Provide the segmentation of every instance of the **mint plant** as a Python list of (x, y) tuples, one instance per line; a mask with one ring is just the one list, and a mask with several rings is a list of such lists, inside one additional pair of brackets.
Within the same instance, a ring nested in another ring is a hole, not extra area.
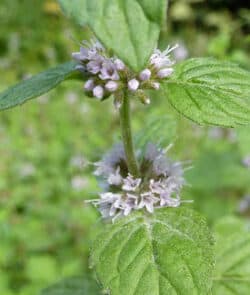
[[(112, 98), (116, 109), (120, 116), (122, 140), (96, 164), (95, 175), (102, 178), (103, 189), (97, 198), (89, 201), (97, 207), (102, 217), (102, 225), (93, 242), (90, 257), (90, 265), (96, 276), (100, 289), (93, 282), (88, 286), (79, 279), (56, 285), (43, 291), (42, 294), (98, 294), (102, 292), (113, 295), (134, 294), (155, 295), (176, 294), (181, 295), (198, 294), (246, 294), (249, 286), (249, 263), (239, 264), (249, 253), (249, 239), (245, 237), (234, 245), (238, 233), (227, 239), (227, 244), (223, 244), (221, 236), (220, 226), (214, 230), (217, 243), (214, 248), (214, 238), (203, 217), (183, 204), (190, 201), (181, 200), (181, 190), (186, 183), (184, 173), (189, 166), (184, 163), (171, 160), (166, 154), (168, 150), (152, 142), (146, 142), (135, 150), (131, 126), (131, 117), (130, 102), (134, 101), (149, 105), (158, 91), (162, 91), (162, 99), (166, 99), (181, 114), (197, 123), (231, 127), (244, 124), (250, 124), (250, 73), (234, 64), (219, 61), (212, 58), (191, 58), (176, 65), (170, 54), (177, 48), (168, 46), (163, 52), (157, 48), (161, 30), (166, 21), (167, 1), (163, 0), (108, 0), (58, 0), (65, 13), (80, 25), (89, 26), (96, 38), (89, 42), (83, 41), (80, 45), (80, 50), (71, 54), (74, 60), (51, 69), (9, 88), (0, 95), (0, 109), (3, 110), (23, 103), (32, 98), (42, 95), (66, 80), (73, 79), (84, 81), (84, 92), (89, 97), (101, 101)], [(235, 252), (234, 248), (243, 252), (242, 256)], [(223, 257), (230, 257), (224, 265)]]

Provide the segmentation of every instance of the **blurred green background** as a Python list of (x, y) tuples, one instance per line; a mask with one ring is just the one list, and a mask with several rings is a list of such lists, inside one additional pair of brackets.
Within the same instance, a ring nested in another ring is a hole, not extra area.
[[(97, 182), (92, 175), (93, 165), (112, 144), (119, 139), (119, 120), (111, 101), (100, 103), (85, 97), (82, 91), (82, 83), (66, 82), (55, 90), (20, 107), (0, 113), (0, 294), (7, 295), (17, 294), (24, 295), (34, 295), (49, 284), (63, 277), (88, 273), (88, 251), (90, 238), (95, 223), (99, 216), (96, 210), (84, 203), (85, 199), (95, 198), (99, 190)], [(194, 168), (186, 173), (189, 184), (182, 197), (196, 201), (192, 205), (206, 216), (210, 225), (219, 217), (230, 214), (249, 216), (250, 201), (247, 197), (250, 193), (250, 166), (243, 163), (250, 154), (250, 127), (233, 130), (214, 127), (200, 127), (185, 119), (181, 118), (168, 104), (165, 97), (159, 93), (150, 106), (145, 107), (136, 102), (133, 106), (133, 127), (137, 133), (136, 140), (138, 145), (152, 139), (164, 146), (172, 142), (176, 145), (171, 151), (172, 158), (184, 160), (192, 160)], [(51, 0), (0, 0), (0, 91), (9, 85), (47, 68), (70, 59), (72, 51), (78, 50), (78, 41), (88, 37), (90, 32), (78, 27), (63, 17), (56, 2)], [(170, 3), (168, 22), (162, 33), (160, 43), (161, 47), (178, 42), (180, 46), (176, 53), (175, 59), (180, 60), (192, 56), (210, 56), (233, 61), (250, 70), (250, 5), (245, 1), (229, 1), (177, 0)]]

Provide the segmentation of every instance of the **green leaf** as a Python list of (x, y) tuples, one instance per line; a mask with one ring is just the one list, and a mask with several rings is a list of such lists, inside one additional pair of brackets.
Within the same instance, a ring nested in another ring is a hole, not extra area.
[(89, 0), (58, 0), (59, 3), (62, 9), (66, 16), (70, 17), (72, 19), (81, 26), (86, 25), (87, 21), (87, 15), (88, 17), (87, 10), (87, 1)]
[(153, 215), (146, 215), (142, 212), (138, 212), (130, 215), (129, 217), (118, 220), (114, 225), (106, 225), (105, 229), (98, 235), (93, 245), (91, 259), (91, 266), (95, 268), (96, 273), (100, 281), (107, 290), (113, 295), (194, 295), (207, 294), (211, 286), (211, 274), (213, 267), (213, 259), (212, 238), (205, 222), (196, 212), (183, 208), (165, 208), (157, 210)]
[(217, 240), (216, 247), (216, 264), (214, 276), (213, 295), (248, 295), (250, 288), (250, 236), (249, 227), (239, 219), (231, 217), (227, 217), (218, 222), (215, 227), (216, 239)]
[(195, 58), (185, 61), (177, 66), (174, 74), (164, 84), (166, 94), (170, 102), (176, 110), (185, 116), (194, 121), (201, 124), (212, 124), (233, 127), (239, 124), (248, 124), (250, 121), (250, 73), (238, 67), (237, 65), (225, 62), (221, 62), (211, 58)]
[(99, 288), (93, 279), (89, 278), (77, 277), (75, 278), (69, 278), (62, 281), (52, 286), (45, 289), (41, 292), (41, 295), (100, 295), (101, 293), (100, 289)]
[(162, 22), (165, 20), (162, 13), (166, 13), (166, 9), (167, 1), (159, 0), (154, 1), (150, 0), (87, 0), (88, 18), (88, 23), (100, 41), (104, 44), (106, 48), (111, 50), (135, 71), (139, 71), (146, 65), (153, 50), (157, 45)]
[(75, 70), (75, 66), (76, 66), (75, 62), (68, 62), (48, 70), (21, 82), (20, 83), (9, 88), (7, 90), (0, 94), (0, 110), (10, 108), (23, 103), (30, 99), (37, 97), (45, 93), (54, 88), (63, 81), (70, 77), (70, 76)]
[(249, 137), (250, 131), (250, 127), (249, 125), (247, 126), (242, 126), (239, 128), (237, 128), (238, 144), (240, 153), (242, 157), (244, 157), (250, 155), (250, 135)]
[(169, 144), (173, 142), (176, 136), (177, 130), (177, 125), (175, 117), (172, 115), (162, 115), (158, 113), (160, 112), (155, 112), (155, 115), (154, 113), (150, 115), (150, 117), (143, 127), (143, 128), (144, 129), (139, 131), (135, 138), (135, 144), (138, 148), (142, 149), (147, 146), (148, 142), (153, 142), (159, 146), (163, 147), (167, 147)]
[(240, 190), (249, 188), (249, 181), (250, 173), (246, 169), (241, 163), (241, 159), (238, 154), (236, 150), (232, 148), (227, 148), (219, 152), (204, 149), (200, 157), (194, 163), (194, 168), (187, 173), (187, 177), (188, 183), (191, 183), (193, 188), (203, 190), (207, 190), (209, 191), (221, 189)]

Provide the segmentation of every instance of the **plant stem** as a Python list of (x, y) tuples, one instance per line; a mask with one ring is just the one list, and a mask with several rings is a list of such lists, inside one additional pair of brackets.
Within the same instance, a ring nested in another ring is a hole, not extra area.
[(124, 148), (128, 167), (129, 173), (136, 177), (139, 177), (139, 171), (134, 151), (132, 135), (131, 129), (130, 108), (130, 99), (128, 94), (124, 93), (123, 101), (122, 105), (120, 109), (120, 115), (121, 129)]

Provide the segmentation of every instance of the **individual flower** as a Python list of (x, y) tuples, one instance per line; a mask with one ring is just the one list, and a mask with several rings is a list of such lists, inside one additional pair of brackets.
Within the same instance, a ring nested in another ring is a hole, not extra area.
[(143, 209), (152, 214), (156, 208), (163, 207), (177, 207), (181, 205), (180, 192), (185, 184), (183, 162), (173, 162), (166, 154), (168, 149), (164, 150), (159, 148), (153, 144), (148, 144), (144, 152), (140, 152), (139, 162), (140, 164), (140, 177), (135, 177), (129, 173), (126, 161), (124, 149), (122, 145), (118, 143), (110, 152), (105, 155), (101, 161), (95, 164), (96, 168), (95, 175), (99, 176), (106, 184), (105, 186), (106, 192), (100, 194), (100, 199), (89, 201), (97, 206), (103, 218), (110, 218), (114, 220), (119, 217), (126, 216), (133, 211)]
[(150, 62), (155, 68), (159, 70), (165, 68), (170, 67), (174, 65), (174, 61), (171, 60), (170, 55), (171, 52), (178, 48), (178, 45), (176, 45), (172, 47), (169, 46), (165, 49), (167, 50), (162, 51), (158, 49), (156, 49), (150, 58)]
[(134, 92), (139, 88), (140, 84), (138, 80), (134, 78), (135, 79), (130, 79), (132, 80), (128, 81), (128, 89), (133, 92)]
[(119, 75), (115, 65), (111, 60), (106, 60), (102, 62), (102, 66), (100, 70), (100, 74), (99, 75), (100, 79), (105, 80), (111, 80), (115, 81), (119, 80)]
[(95, 86), (94, 81), (93, 79), (90, 79), (86, 81), (84, 85), (84, 89), (87, 91), (92, 91), (93, 90)]
[(108, 81), (105, 85), (105, 89), (110, 92), (114, 92), (118, 89), (119, 85), (117, 82), (113, 81)]
[(141, 81), (145, 81), (149, 80), (152, 74), (150, 69), (146, 69), (142, 71), (141, 72), (139, 76), (139, 77)]

